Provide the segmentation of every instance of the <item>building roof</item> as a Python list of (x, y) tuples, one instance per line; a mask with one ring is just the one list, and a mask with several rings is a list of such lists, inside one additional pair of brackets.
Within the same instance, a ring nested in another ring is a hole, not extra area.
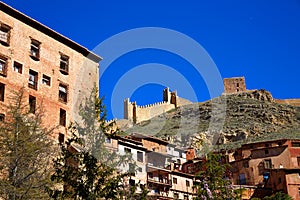
[(102, 58), (89, 50), (68, 38), (64, 36), (44, 25), (37, 21), (22, 13), (6, 4), (1, 1), (0, 2), (0, 10), (9, 15), (30, 26), (36, 29), (58, 41), (73, 49), (89, 59), (97, 63), (102, 60)]

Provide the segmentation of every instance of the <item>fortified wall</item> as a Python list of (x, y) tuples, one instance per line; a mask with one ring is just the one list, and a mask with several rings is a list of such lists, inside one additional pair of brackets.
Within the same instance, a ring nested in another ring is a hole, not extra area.
[(171, 92), (168, 87), (163, 90), (163, 101), (143, 106), (139, 106), (136, 102), (130, 102), (130, 99), (128, 98), (124, 100), (124, 119), (126, 119), (135, 123), (138, 123), (147, 120), (171, 110), (183, 105), (191, 103), (190, 101), (181, 98), (177, 96), (177, 92), (175, 91)]

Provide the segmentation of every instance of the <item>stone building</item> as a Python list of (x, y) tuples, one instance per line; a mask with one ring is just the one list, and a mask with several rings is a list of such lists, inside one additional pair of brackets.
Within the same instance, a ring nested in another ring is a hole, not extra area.
[(233, 77), (231, 78), (224, 78), (224, 93), (227, 94), (241, 92), (245, 92), (246, 90), (245, 78), (243, 77)]
[(234, 152), (233, 157), (229, 160), (232, 167), (232, 176), (234, 185), (247, 186), (256, 186), (256, 190), (251, 189), (255, 192), (252, 197), (259, 197), (271, 194), (280, 191), (284, 191), (293, 197), (293, 199), (300, 199), (299, 190), (300, 192), (300, 140), (294, 140), (283, 139), (279, 140), (276, 140), (245, 144)]
[(98, 85), (98, 69), (101, 58), (82, 46), (29, 17), (5, 4), (0, 1), (0, 112), (2, 120), (7, 114), (2, 105), (9, 103), (9, 99), (13, 91), (16, 91), (23, 87), (25, 88), (25, 96), (33, 113), (41, 104), (44, 111), (45, 120), (44, 124), (48, 126), (59, 126), (57, 132), (53, 137), (57, 138), (59, 132), (60, 139), (64, 139), (65, 130), (69, 122), (75, 120), (79, 120), (78, 111), (79, 105), (86, 96), (91, 94), (90, 93), (95, 84)]

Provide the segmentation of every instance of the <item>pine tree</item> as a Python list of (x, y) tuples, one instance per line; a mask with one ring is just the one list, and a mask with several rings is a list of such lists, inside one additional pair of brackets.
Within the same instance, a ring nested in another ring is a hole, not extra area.
[(23, 88), (11, 96), (9, 105), (5, 107), (7, 114), (5, 117), (4, 121), (0, 122), (0, 153), (1, 157), (0, 164), (0, 198), (12, 200), (21, 199), (42, 199), (47, 197), (47, 193), (45, 193), (45, 188), (50, 182), (50, 174), (49, 167), (53, 150), (52, 149), (52, 142), (49, 136), (53, 131), (53, 129), (46, 129), (42, 124), (42, 111), (40, 107), (33, 114), (24, 98), (24, 88)]
[(62, 186), (62, 189), (52, 188), (49, 189), (49, 196), (55, 199), (85, 199), (94, 200), (99, 198), (112, 199), (124, 199), (128, 190), (127, 186), (123, 182), (124, 178), (129, 174), (125, 173), (118, 173), (116, 167), (120, 165), (130, 162), (130, 158), (127, 156), (119, 156), (114, 152), (108, 151), (105, 147), (105, 139), (109, 136), (106, 132), (110, 129), (110, 125), (106, 125), (105, 120), (106, 115), (105, 108), (103, 104), (103, 98), (98, 98), (98, 92), (95, 87), (90, 96), (80, 107), (80, 115), (82, 119), (69, 127), (69, 135), (73, 136), (66, 141), (66, 143), (60, 143), (61, 154), (58, 158), (54, 159), (54, 166), (55, 172), (52, 176), (52, 180)]

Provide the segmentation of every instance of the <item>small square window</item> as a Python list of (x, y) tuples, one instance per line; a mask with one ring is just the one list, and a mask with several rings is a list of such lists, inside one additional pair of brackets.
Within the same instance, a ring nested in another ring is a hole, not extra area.
[(151, 172), (148, 173), (148, 178), (152, 179), (153, 177), (153, 173)]
[(48, 75), (43, 74), (42, 79), (42, 84), (44, 84), (50, 86), (51, 84), (51, 77), (47, 76)]
[(36, 110), (36, 97), (29, 95), (29, 112), (34, 114)]
[(173, 184), (177, 184), (177, 178), (173, 177)]
[(63, 84), (59, 84), (59, 100), (62, 102), (67, 103), (68, 99), (68, 89), (67, 85)]
[(143, 172), (142, 167), (138, 167), (138, 171), (142, 173)]
[(144, 161), (143, 156), (143, 152), (138, 151), (137, 154), (137, 161), (142, 162)]
[(39, 41), (32, 39), (31, 40), (30, 55), (32, 59), (37, 60), (39, 60), (40, 56), (40, 45), (41, 43)]
[(38, 73), (30, 69), (29, 72), (29, 76), (28, 87), (33, 89), (37, 90), (38, 82)]
[(8, 25), (2, 24), (0, 26), (0, 43), (5, 46), (9, 46), (10, 35), (10, 31), (11, 29)]
[(5, 91), (5, 84), (1, 83), (0, 84), (0, 101), (4, 101)]
[(5, 58), (0, 58), (0, 75), (5, 76), (6, 78), (7, 74), (7, 59)]
[(131, 149), (127, 148), (124, 149), (126, 153), (131, 153)]
[(65, 137), (66, 136), (62, 133), (59, 133), (58, 138), (59, 143), (64, 143)]
[(1, 113), (0, 116), (0, 122), (3, 122), (5, 119), (5, 114)]
[(186, 187), (190, 187), (190, 181), (188, 180), (186, 180)]
[(61, 54), (60, 61), (60, 72), (65, 75), (67, 75), (69, 71), (69, 57), (65, 55)]
[(22, 74), (22, 68), (23, 68), (22, 64), (18, 63), (19, 62), (14, 61), (13, 68), (14, 71), (18, 73)]
[(109, 144), (111, 143), (111, 138), (107, 137), (106, 136), (105, 142)]
[(266, 156), (268, 153), (269, 155), (269, 150), (267, 148), (265, 151)]
[(64, 109), (60, 109), (60, 113), (59, 118), (60, 119), (59, 122), (60, 125), (66, 127), (66, 111)]

